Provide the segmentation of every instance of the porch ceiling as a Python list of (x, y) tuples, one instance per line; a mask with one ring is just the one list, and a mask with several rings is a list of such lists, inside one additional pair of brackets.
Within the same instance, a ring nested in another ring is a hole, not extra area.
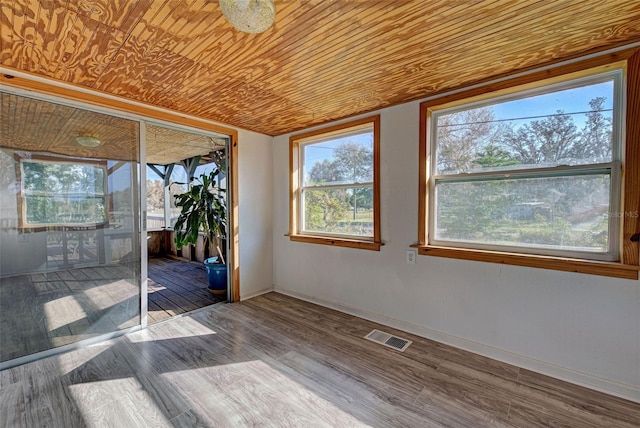
[(206, 157), (210, 152), (225, 148), (225, 140), (179, 130), (157, 126), (146, 126), (146, 141), (147, 163), (158, 164), (163, 165), (171, 163), (177, 163), (184, 159), (196, 156), (201, 156)]
[[(6, 93), (0, 93), (0, 146), (14, 149), (88, 158), (96, 158), (129, 161), (138, 159), (138, 122), (89, 111), (18, 96)], [(186, 158), (203, 155), (225, 147), (225, 140), (171, 128), (149, 125), (146, 129), (146, 139), (147, 163), (162, 164), (177, 163)], [(100, 146), (93, 148), (84, 147), (78, 144), (74, 138), (80, 135), (88, 135), (98, 138), (101, 142)]]
[(450, 89), (465, 86), (488, 78), (592, 52), (640, 41), (640, 10), (637, 0), (565, 0), (543, 1), (519, 0), (304, 0), (276, 0), (277, 12), (275, 25), (263, 34), (253, 35), (236, 32), (223, 17), (216, 1), (122, 0), (67, 1), (14, 0), (0, 4), (0, 58), (5, 68), (29, 72), (143, 102), (275, 136), (329, 121), (432, 95)]

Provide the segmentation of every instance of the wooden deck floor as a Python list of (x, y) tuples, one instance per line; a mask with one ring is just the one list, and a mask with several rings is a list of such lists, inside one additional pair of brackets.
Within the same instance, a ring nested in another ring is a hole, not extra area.
[(150, 258), (148, 262), (148, 322), (152, 323), (164, 320), (176, 315), (188, 312), (226, 300), (226, 296), (214, 295), (209, 292), (205, 268), (202, 263), (195, 263), (166, 258)]
[[(112, 341), (0, 372), (0, 425), (15, 427), (52, 426), (68, 427), (101, 426), (134, 427), (363, 427), (599, 427), (638, 428), (640, 405), (577, 386), (372, 323), (368, 321), (271, 292), (245, 302), (213, 306), (202, 311), (162, 323)], [(415, 341), (404, 354), (362, 339), (374, 327)]]

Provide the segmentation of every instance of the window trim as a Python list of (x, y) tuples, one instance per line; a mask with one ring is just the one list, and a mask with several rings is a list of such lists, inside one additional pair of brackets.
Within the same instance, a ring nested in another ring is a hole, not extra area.
[[(629, 55), (625, 60), (616, 62), (606, 55), (524, 75), (519, 75), (429, 100), (420, 104), (419, 191), (419, 208), (418, 243), (414, 245), (420, 255), (425, 255), (565, 271), (637, 280), (639, 268), (639, 246), (637, 241), (631, 241), (631, 237), (640, 231), (640, 221), (638, 214), (640, 203), (640, 124), (632, 115), (633, 111), (640, 111), (640, 50)], [(600, 261), (558, 256), (540, 255), (494, 250), (446, 247), (429, 244), (429, 212), (433, 204), (429, 203), (431, 174), (433, 166), (430, 158), (431, 111), (469, 104), (525, 91), (562, 82), (608, 72), (620, 68), (623, 74), (622, 106), (626, 104), (624, 126), (620, 131), (624, 152), (619, 154), (624, 166), (621, 178), (622, 191), (619, 196), (622, 213), (618, 234), (619, 261)]]
[[(380, 233), (380, 115), (374, 115), (299, 134), (291, 135), (289, 139), (289, 175), (290, 179), (289, 198), (289, 231), (288, 235), (291, 241), (378, 251), (382, 245)], [(300, 181), (300, 148), (306, 144), (320, 142), (369, 127), (373, 127), (373, 182), (348, 184), (352, 187), (357, 187), (361, 184), (373, 187), (373, 216), (374, 230), (373, 237), (361, 237), (328, 233), (301, 231), (301, 202), (302, 191), (309, 188), (316, 189), (333, 187), (332, 185), (312, 186), (301, 186)]]

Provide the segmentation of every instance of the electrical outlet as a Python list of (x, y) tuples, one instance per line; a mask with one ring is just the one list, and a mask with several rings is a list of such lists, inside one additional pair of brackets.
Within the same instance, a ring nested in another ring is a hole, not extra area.
[(416, 262), (416, 250), (410, 249), (406, 251), (406, 264), (410, 265), (414, 265)]

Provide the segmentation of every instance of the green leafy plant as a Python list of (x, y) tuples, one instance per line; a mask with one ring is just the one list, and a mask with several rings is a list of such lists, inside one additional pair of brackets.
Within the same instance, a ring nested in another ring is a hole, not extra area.
[(227, 214), (226, 200), (224, 194), (225, 190), (216, 186), (219, 180), (220, 169), (216, 169), (208, 174), (201, 174), (196, 180), (197, 184), (193, 184), (189, 190), (184, 193), (175, 196), (175, 204), (181, 211), (174, 226), (176, 247), (180, 249), (186, 245), (196, 244), (200, 232), (203, 232), (205, 249), (212, 242), (215, 246), (222, 263), (225, 263), (223, 254), (220, 248), (220, 242), (227, 237), (226, 212)]

